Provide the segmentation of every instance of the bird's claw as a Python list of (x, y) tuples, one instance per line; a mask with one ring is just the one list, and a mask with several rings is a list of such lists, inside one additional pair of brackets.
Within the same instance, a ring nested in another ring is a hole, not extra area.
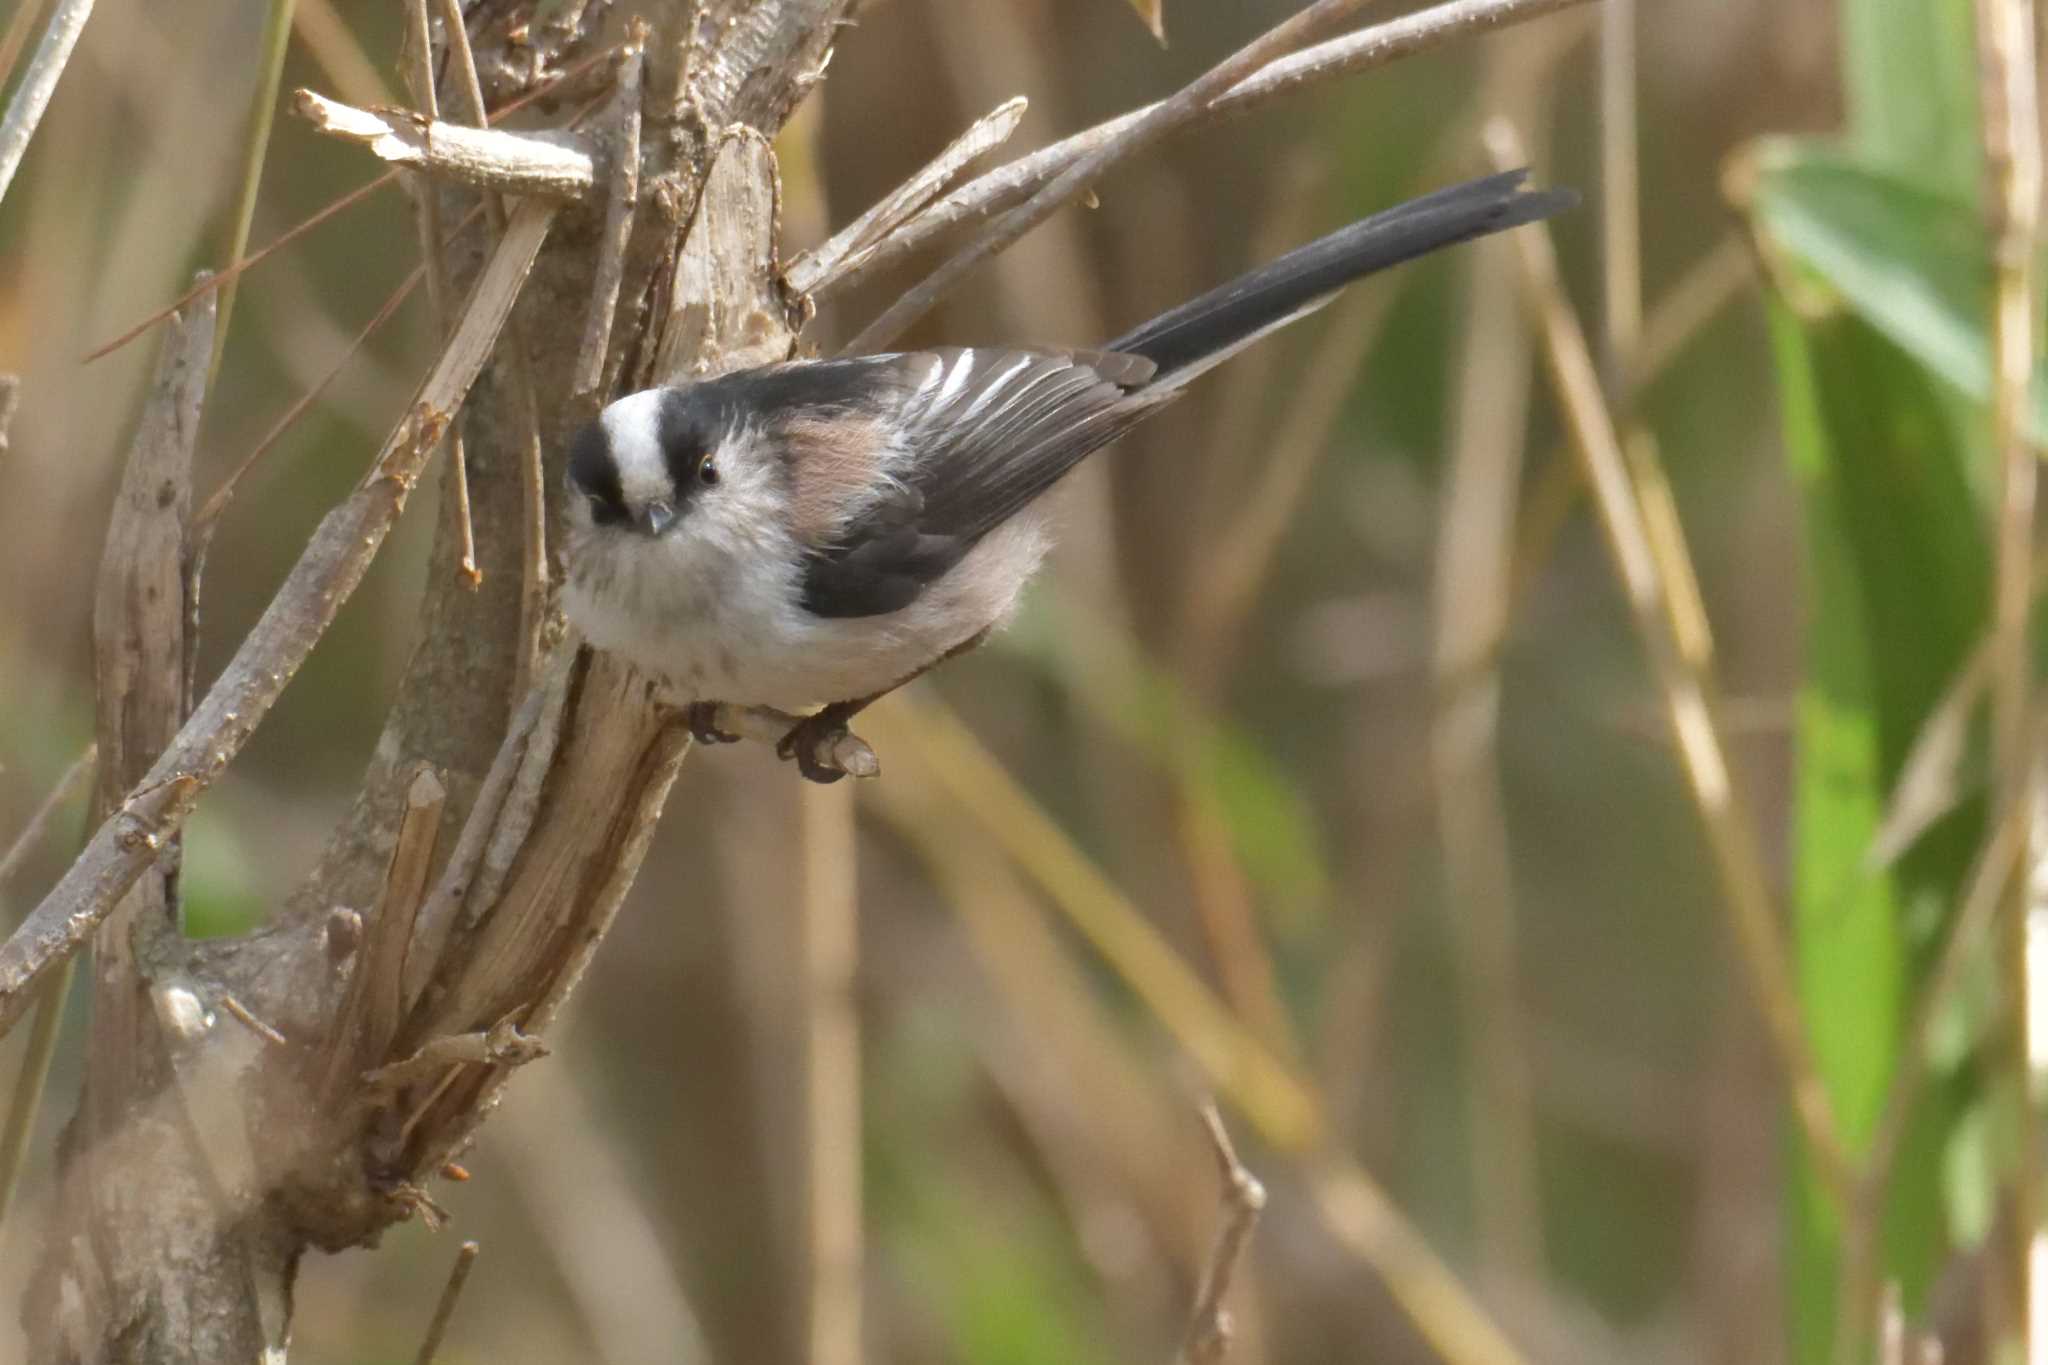
[(719, 744), (740, 742), (743, 736), (720, 729), (716, 723), (718, 714), (719, 702), (691, 702), (683, 708), (684, 723), (697, 743)]
[(822, 784), (835, 783), (848, 775), (843, 769), (818, 762), (820, 748), (830, 751), (830, 746), (849, 733), (845, 720), (831, 714), (829, 710), (801, 718), (778, 742), (776, 752), (780, 758), (795, 761), (802, 776), (810, 781)]

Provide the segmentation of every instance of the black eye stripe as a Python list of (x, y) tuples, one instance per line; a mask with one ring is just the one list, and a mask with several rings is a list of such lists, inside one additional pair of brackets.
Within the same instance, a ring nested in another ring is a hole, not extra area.
[(670, 482), (679, 499), (687, 499), (695, 485), (711, 482), (702, 478), (701, 464), (717, 444), (706, 404), (697, 401), (695, 388), (683, 388), (664, 391), (659, 414), (659, 437)]
[(572, 442), (567, 474), (568, 483), (573, 495), (588, 499), (593, 521), (601, 526), (626, 521), (627, 515), (619, 473), (606, 433), (599, 423), (591, 423), (580, 431)]

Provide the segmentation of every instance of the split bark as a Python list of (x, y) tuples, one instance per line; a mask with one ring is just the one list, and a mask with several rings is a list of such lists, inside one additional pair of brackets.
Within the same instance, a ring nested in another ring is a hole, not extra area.
[[(818, 75), (849, 0), (676, 0), (661, 31), (691, 35), (651, 50), (635, 212), (620, 261), (600, 266), (608, 212), (602, 193), (567, 209), (542, 252), (554, 210), (524, 199), (493, 253), (479, 237), (451, 253), (456, 283), (477, 297), (512, 286), (467, 334), (471, 354), (385, 449), (362, 487), (327, 520), (264, 622), (186, 722), (184, 552), (191, 486), (160, 449), (188, 460), (212, 329), (196, 316), (177, 330), (125, 485), (101, 590), (103, 815), (113, 815), (25, 935), (0, 949), (0, 1023), (18, 1011), (78, 940), (96, 934), (95, 1017), (86, 1098), (67, 1135), (56, 1215), (25, 1315), (37, 1360), (250, 1360), (285, 1349), (294, 1269), (306, 1249), (364, 1245), (395, 1220), (436, 1212), (429, 1185), (566, 1000), (630, 885), (688, 740), (628, 667), (565, 642), (515, 716), (521, 577), (521, 467), (536, 399), (547, 450), (558, 453), (581, 418), (573, 383), (583, 330), (553, 324), (581, 313), (601, 268), (620, 279), (602, 371), (612, 389), (788, 356), (798, 318), (777, 277), (775, 164), (767, 141)], [(433, 447), (441, 415), (461, 408), (484, 587), (473, 592), (454, 574), (454, 527), (438, 530), (417, 647), (356, 804), (316, 868), (270, 928), (242, 939), (185, 945), (175, 933), (176, 831), (346, 597)], [(587, 7), (593, 31), (551, 35), (561, 62), (594, 48), (599, 5)], [(517, 65), (489, 46), (476, 35), (495, 98)], [(529, 381), (506, 349), (520, 333), (536, 339)]]

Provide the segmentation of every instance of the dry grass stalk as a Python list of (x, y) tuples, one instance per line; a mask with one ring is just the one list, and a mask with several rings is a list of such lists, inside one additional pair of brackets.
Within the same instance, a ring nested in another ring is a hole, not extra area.
[(845, 785), (826, 787), (806, 783), (800, 795), (801, 901), (806, 1036), (804, 1056), (808, 1216), (808, 1360), (814, 1365), (859, 1365), (863, 1358), (862, 1101), (860, 1026), (857, 1008), (858, 886), (853, 798)]
[[(1545, 359), (1596, 506), (1618, 577), (1646, 650), (1697, 811), (1706, 831), (1734, 938), (1822, 1179), (1837, 1208), (1846, 1208), (1852, 1196), (1853, 1169), (1828, 1095), (1819, 1079), (1752, 821), (1736, 791), (1703, 676), (1687, 657), (1674, 630), (1674, 583), (1665, 575), (1611, 414), (1602, 395), (1589, 347), (1562, 289), (1550, 234), (1539, 226), (1514, 234), (1523, 263), (1525, 293), (1543, 338)], [(1488, 127), (1489, 149), (1497, 166), (1524, 165), (1525, 152), (1513, 127), (1497, 120)]]
[[(1513, 533), (1525, 457), (1533, 356), (1529, 328), (1516, 300), (1514, 245), (1495, 239), (1472, 244), (1460, 358), (1446, 427), (1452, 434), (1435, 561), (1430, 762), (1440, 834), (1447, 909), (1455, 931), (1471, 1124), (1471, 1191), (1480, 1234), (1482, 1263), (1498, 1283), (1534, 1272), (1542, 1263), (1542, 1215), (1529, 1060), (1521, 1042), (1527, 1030), (1518, 965), (1517, 908), (1499, 755), (1500, 665), (1512, 614)], [(1481, 103), (1535, 129), (1548, 129), (1550, 70), (1531, 68), (1525, 53), (1505, 47), (1490, 53)]]
[[(0, 199), (4, 199), (93, 8), (93, 0), (59, 0), (27, 72), (0, 121)], [(32, 15), (37, 6), (24, 0), (17, 17)]]
[[(1994, 810), (2000, 823), (2033, 820), (2039, 792), (2039, 735), (2034, 721), (2031, 628), (2039, 471), (2036, 450), (2027, 430), (2037, 352), (2037, 259), (2043, 179), (2036, 45), (2036, 6), (2023, 0), (1977, 0), (1975, 11), (1986, 188), (1986, 219), (1995, 274), (1990, 323), (1993, 354), (1989, 438), (2001, 471), (1994, 519), (1995, 569), (1993, 612), (1992, 729), (1995, 776)], [(2006, 990), (2006, 1081), (2031, 1133), (2048, 1085), (2048, 1030), (2029, 1027), (2048, 1015), (2048, 980), (2039, 979), (2029, 941), (2029, 908), (2024, 878), (2014, 878), (2004, 897), (1996, 954)], [(2001, 1250), (2015, 1284), (2024, 1285), (2009, 1326), (2028, 1362), (2048, 1361), (2048, 1255), (2037, 1254), (2048, 1174), (2037, 1142), (2018, 1142), (2006, 1218), (2010, 1243)], [(2029, 866), (2045, 852), (2032, 847)]]
[(96, 744), (89, 744), (68, 767), (0, 858), (0, 890), (4, 890), (19, 872), (23, 864), (42, 845), (58, 813), (78, 792), (81, 786), (94, 776), (99, 751)]

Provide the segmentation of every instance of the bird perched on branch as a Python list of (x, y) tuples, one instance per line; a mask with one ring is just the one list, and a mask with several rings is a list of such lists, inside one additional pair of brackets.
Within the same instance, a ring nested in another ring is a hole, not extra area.
[(818, 759), (862, 707), (981, 640), (1008, 615), (1049, 544), (1044, 495), (1072, 468), (1174, 399), (1189, 381), (1265, 335), (1325, 305), (1347, 282), (1447, 246), (1548, 217), (1577, 202), (1569, 191), (1528, 191), (1518, 170), (1443, 189), (1345, 227), (1156, 318), (1097, 350), (957, 348), (778, 364), (619, 398), (574, 439), (569, 460), (566, 613), (593, 645), (614, 651), (666, 681), (700, 740), (730, 739), (715, 726), (717, 702), (816, 710), (789, 730), (778, 750), (816, 782), (844, 775)]

